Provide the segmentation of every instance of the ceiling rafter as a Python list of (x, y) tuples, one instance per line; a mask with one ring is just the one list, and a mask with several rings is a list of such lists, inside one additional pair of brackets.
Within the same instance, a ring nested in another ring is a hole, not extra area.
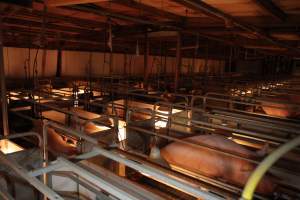
[(129, 7), (142, 10), (148, 12), (148, 13), (156, 15), (160, 17), (165, 17), (169, 19), (171, 19), (177, 21), (181, 21), (185, 18), (183, 16), (177, 15), (171, 12), (166, 11), (162, 9), (160, 9), (156, 7), (151, 6), (141, 2), (138, 2), (134, 0), (112, 0), (112, 2)]
[(173, 28), (177, 29), (179, 28), (169, 23), (162, 22), (158, 21), (153, 21), (139, 17), (127, 15), (119, 13), (114, 12), (108, 9), (106, 9), (97, 5), (94, 5), (91, 7), (79, 5), (75, 5), (71, 6), (65, 7), (67, 10), (68, 8), (84, 12), (87, 12), (99, 15), (104, 16), (115, 18), (121, 20), (134, 22), (140, 24), (157, 26)]
[(49, 7), (67, 6), (71, 5), (82, 4), (92, 3), (108, 1), (109, 0), (44, 0), (46, 1), (46, 5)]
[[(16, 34), (20, 35), (21, 36), (28, 36), (33, 42), (40, 39), (39, 35), (42, 33), (42, 30), (37, 28), (30, 30), (28, 30), (18, 26), (14, 26), (10, 25), (10, 26), (5, 25), (3, 31), (4, 29), (5, 34), (13, 33), (14, 34), (14, 38), (17, 39), (18, 38)], [(102, 38), (104, 37), (87, 37), (84, 35), (74, 35), (66, 33), (60, 33), (60, 39), (58, 40), (65, 41), (69, 41), (81, 43), (92, 44), (97, 44), (106, 45), (106, 43)], [(47, 40), (57, 40), (58, 35), (55, 31), (49, 30), (48, 29), (45, 33)], [(115, 45), (121, 46), (124, 42), (124, 40), (117, 40), (119, 41)], [(126, 45), (131, 44), (130, 41), (126, 41), (128, 42), (125, 42)]]
[[(98, 34), (100, 35), (103, 31), (98, 31), (85, 29), (77, 27), (72, 27), (68, 26), (58, 25), (50, 23), (46, 23), (46, 30), (52, 30), (58, 32), (77, 33), (94, 33), (95, 35)], [(5, 19), (4, 17), (3, 23), (6, 25), (14, 25), (25, 28), (31, 27), (29, 28), (41, 28), (42, 26), (42, 22), (33, 21), (31, 20), (27, 20), (16, 18), (10, 17), (6, 17)]]
[[(75, 5), (73, 6), (64, 7), (64, 8), (69, 9), (73, 9), (84, 12), (88, 12), (104, 16), (106, 16), (127, 21), (136, 22), (134, 23), (150, 26), (163, 28), (166, 30), (181, 31), (188, 34), (198, 35), (201, 37), (216, 41), (232, 46), (237, 46), (246, 47), (241, 45), (236, 41), (233, 41), (226, 39), (221, 38), (218, 36), (204, 34), (198, 31), (192, 30), (187, 30), (185, 29), (181, 26), (175, 23), (156, 21), (152, 21), (148, 19), (139, 18), (132, 16), (114, 12), (110, 10), (95, 5), (89, 6)], [(248, 27), (247, 31), (251, 30), (253, 34), (258, 34), (258, 31), (254, 31), (251, 27)], [(280, 46), (287, 49), (291, 47), (284, 45)], [(272, 41), (274, 41), (275, 45), (278, 45), (276, 40), (276, 42), (272, 37)], [(186, 1), (184, 0), (180, 1), (181, 2)], [(144, 31), (148, 31), (147, 29)]]
[(286, 21), (287, 17), (283, 10), (276, 5), (274, 3), (272, 0), (254, 0), (258, 6), (259, 6), (270, 14), (275, 18), (283, 22)]
[[(103, 22), (96, 21), (85, 19), (54, 13), (47, 13), (46, 16), (49, 23), (64, 23), (67, 27), (70, 26), (76, 26), (87, 29), (91, 29), (92, 30), (105, 27), (105, 23)], [(4, 13), (3, 17), (12, 17), (16, 18), (18, 17), (25, 20), (27, 18), (31, 19), (33, 18), (37, 20), (37, 21), (41, 21), (44, 14), (43, 11), (38, 10), (36, 9), (32, 9), (27, 7), (21, 6), (14, 4), (10, 4), (2, 2), (0, 2), (0, 6), (10, 10), (16, 10), (13, 12), (2, 12)]]
[[(279, 42), (272, 37), (278, 37), (272, 35), (275, 26), (290, 28), (290, 30), (284, 30), (285, 33), (290, 31), (293, 33), (297, 31), (293, 25), (288, 25), (281, 23), (273, 26), (267, 30), (263, 29), (259, 29), (249, 23), (236, 24), (242, 22), (239, 18), (237, 22), (231, 15), (224, 13), (233, 26), (224, 30), (224, 15), (218, 13), (218, 17), (212, 12), (204, 12), (211, 14), (208, 16), (214, 16), (214, 19), (222, 19), (222, 21), (212, 20), (218, 22), (215, 27), (216, 31), (209, 26), (205, 27), (200, 27), (208, 23), (202, 23), (209, 18), (204, 17), (201, 22), (189, 17), (185, 17), (184, 24), (180, 24), (177, 20), (171, 21), (166, 21), (167, 17), (164, 18), (162, 14), (153, 15), (150, 10), (148, 16), (146, 13), (145, 17), (137, 17), (136, 15), (124, 14), (120, 12), (116, 12), (113, 8), (109, 9), (93, 4), (86, 4), (84, 5), (77, 5), (61, 7), (54, 12), (47, 12), (47, 18), (46, 31), (52, 41), (57, 40), (57, 32), (62, 33), (69, 33), (64, 39), (69, 40), (74, 39), (68, 42), (73, 42), (77, 40), (84, 44), (92, 44), (94, 39), (97, 42), (103, 43), (102, 33), (106, 33), (103, 30), (107, 24), (104, 17), (97, 16), (105, 16), (118, 19), (120, 23), (113, 26), (114, 30), (114, 40), (118, 41), (119, 39), (128, 41), (133, 40), (135, 45), (138, 35), (145, 32), (162, 31), (181, 31), (185, 34), (186, 38), (192, 38), (197, 35), (203, 38), (207, 38), (227, 45), (258, 49), (262, 48), (254, 42), (253, 46), (249, 39), (244, 40), (248, 35), (259, 44), (265, 41), (269, 41), (264, 47), (266, 49), (278, 49), (279, 45), (272, 43), (268, 40), (261, 36), (257, 36), (262, 33), (271, 38), (276, 42)], [(6, 25), (10, 32), (15, 33), (20, 33), (22, 29), (26, 29), (26, 26), (32, 25), (31, 30), (25, 30), (36, 34), (40, 33), (41, 25), (41, 18), (44, 14), (41, 10), (41, 6), (34, 6), (32, 8), (11, 4), (10, 5), (20, 7), (17, 9), (7, 7), (9, 12), (4, 12), (5, 18), (7, 18)], [(286, 42), (279, 41), (284, 45), (296, 48), (296, 43), (290, 43), (285, 39), (281, 39)], [(78, 10), (81, 16), (70, 16), (70, 13), (74, 13), (74, 9)], [(236, 40), (231, 37), (225, 37), (231, 35), (239, 36), (239, 31), (241, 34), (240, 40)], [(274, 20), (271, 16), (267, 16), (269, 20)], [(134, 0), (123, 0), (129, 3)], [(19, 24), (13, 20), (20, 20)], [(179, 2), (185, 2), (188, 0), (183, 0)], [(292, 21), (290, 17), (288, 23)], [(120, 0), (111, 0), (114, 1), (122, 1)], [(3, 6), (1, 1), (0, 6)], [(121, 23), (123, 20), (126, 23)], [(23, 24), (22, 20), (25, 20)], [(93, 13), (94, 15), (88, 14)], [(214, 35), (219, 33), (219, 35)]]
[(209, 15), (213, 15), (217, 18), (221, 19), (228, 23), (228, 22), (245, 30), (248, 31), (254, 35), (255, 35), (262, 39), (266, 40), (270, 43), (279, 47), (284, 48), (291, 51), (295, 51), (298, 54), (300, 54), (300, 49), (290, 46), (278, 41), (269, 35), (267, 34), (262, 30), (252, 25), (242, 22), (230, 15), (200, 0), (172, 0), (175, 2), (181, 5), (183, 5), (189, 8), (199, 12), (208, 13)]

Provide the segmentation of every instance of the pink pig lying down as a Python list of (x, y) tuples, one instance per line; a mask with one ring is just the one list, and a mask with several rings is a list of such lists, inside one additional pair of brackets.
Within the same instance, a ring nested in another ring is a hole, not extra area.
[[(170, 165), (176, 166), (198, 173), (214, 178), (221, 179), (236, 186), (243, 187), (256, 166), (256, 165), (247, 161), (215, 152), (205, 148), (198, 148), (187, 144), (183, 144), (178, 142), (174, 142), (161, 149), (161, 157)], [(201, 135), (183, 139), (186, 141), (205, 145), (214, 148), (228, 152), (232, 152), (246, 158), (254, 158), (258, 156), (256, 152), (251, 151), (229, 139), (225, 137), (216, 135)], [(260, 182), (256, 189), (257, 194), (269, 195), (273, 193), (276, 186), (274, 177), (268, 173)]]
[[(293, 105), (294, 104), (298, 104), (300, 103), (299, 101), (300, 97), (296, 95), (289, 95), (291, 96), (285, 95), (279, 95), (269, 99), (272, 102), (262, 102), (261, 104), (264, 111), (267, 115), (278, 117), (287, 118), (299, 118), (300, 114), (300, 109), (297, 105)], [(291, 104), (293, 104), (292, 105), (288, 105)], [(284, 103), (279, 103), (282, 102)]]

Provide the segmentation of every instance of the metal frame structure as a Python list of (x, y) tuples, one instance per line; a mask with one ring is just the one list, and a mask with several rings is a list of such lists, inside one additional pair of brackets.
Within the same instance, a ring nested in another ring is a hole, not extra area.
[[(151, 116), (160, 120), (166, 120), (167, 122), (183, 126), (195, 127), (200, 129), (207, 130), (221, 129), (239, 133), (243, 136), (251, 136), (255, 139), (259, 138), (261, 142), (272, 141), (274, 145), (279, 145), (289, 140), (285, 138), (277, 138), (270, 136), (266, 136), (257, 132), (242, 130), (239, 126), (251, 123), (254, 125), (257, 121), (259, 119), (257, 115), (253, 115), (250, 117), (241, 112), (238, 116), (231, 116), (225, 111), (214, 111), (210, 113), (206, 111), (206, 107), (198, 107), (193, 102), (198, 98), (204, 101), (211, 98), (206, 96), (188, 96), (183, 96), (188, 103), (180, 104), (181, 103), (176, 104), (160, 102), (154, 103), (154, 111), (128, 108), (127, 111), (127, 119), (130, 119), (130, 113), (137, 112), (144, 112)], [(99, 146), (97, 139), (88, 136), (78, 131), (67, 128), (52, 122), (50, 122), (45, 124), (43, 128), (44, 148), (44, 155), (46, 155), (47, 143), (47, 133), (46, 129), (49, 127), (59, 130), (69, 135), (80, 138), (95, 146), (92, 152), (77, 156), (78, 159), (87, 159), (94, 156), (101, 155), (110, 159), (114, 160), (119, 163), (123, 163), (129, 167), (141, 172), (161, 181), (161, 182), (166, 183), (170, 186), (198, 197), (219, 198), (218, 196), (212, 195), (208, 192), (199, 190), (197, 186), (180, 180), (155, 168), (142, 163), (133, 162), (131, 158), (127, 158), (125, 152), (123, 153), (105, 150), (101, 145)], [(155, 107), (159, 106), (166, 106), (171, 109), (174, 108), (179, 108), (186, 111), (201, 113), (205, 118), (215, 118), (235, 122), (239, 124), (237, 129), (228, 127), (225, 125), (214, 124), (208, 121), (194, 120), (191, 115), (189, 118), (177, 117), (189, 121), (188, 125), (186, 124), (172, 121), (172, 112), (165, 114), (157, 112)], [(57, 161), (49, 163), (49, 165), (28, 173), (33, 177), (45, 174), (50, 174), (59, 168), (66, 165), (70, 167), (77, 174), (84, 171), (84, 174), (79, 174), (89, 180), (91, 174), (87, 173), (76, 164), (62, 158), (58, 158)], [(271, 125), (278, 120), (272, 119), (259, 121), (259, 127), (270, 128), (279, 131), (284, 131), (299, 134), (297, 127), (288, 122), (280, 122), (279, 124)], [(210, 148), (204, 146), (194, 144), (180, 140), (171, 136), (161, 135), (151, 131), (138, 127), (136, 127), (131, 124), (127, 123), (127, 129), (135, 130), (147, 135), (161, 137), (173, 141), (185, 143), (189, 145), (197, 146), (199, 148)], [(221, 152), (216, 149), (210, 149), (231, 156), (246, 160), (256, 164), (261, 163), (258, 161), (246, 159), (238, 155), (234, 155), (229, 152)], [(227, 187), (222, 183), (215, 180), (211, 180), (206, 177), (201, 177), (201, 180), (203, 180), (214, 185), (218, 184), (222, 187)], [(31, 99), (30, 102), (40, 106), (44, 106), (54, 110), (65, 112), (55, 106), (43, 105)], [(135, 95), (152, 98), (154, 97), (150, 95), (141, 95), (128, 91), (124, 94), (135, 96)], [(50, 94), (44, 96), (41, 92), (37, 94), (43, 96), (46, 98), (50, 97), (55, 100), (59, 100), (60, 96), (52, 98)], [(226, 189), (236, 192), (240, 192), (239, 188), (229, 187)], [(77, 116), (76, 113), (67, 111), (66, 114)], [(89, 102), (97, 106), (106, 106), (93, 102)], [(226, 100), (226, 102), (232, 103), (236, 103), (234, 100)], [(119, 190), (109, 192), (116, 192), (116, 195), (120, 195)], [(272, 171), (277, 171), (277, 167), (272, 167)], [(166, 115), (166, 117), (156, 116), (158, 115)], [(126, 105), (116, 105), (121, 107)], [(214, 113), (218, 113), (220, 115), (215, 115)], [(287, 128), (286, 125), (292, 125)], [(162, 98), (158, 97), (159, 101)], [(47, 162), (47, 157), (44, 158)], [(67, 99), (72, 100), (72, 98)], [(239, 117), (244, 116), (244, 118)]]
[[(37, 176), (44, 175), (59, 169), (65, 166), (72, 172), (95, 184), (105, 191), (120, 199), (152, 199), (156, 196), (148, 192), (144, 194), (141, 190), (128, 192), (128, 189), (118, 187), (115, 185), (100, 178), (93, 173), (92, 173), (72, 162), (71, 162), (64, 158), (60, 157), (57, 160), (50, 163), (39, 169), (32, 171), (27, 171), (16, 162), (8, 159), (3, 153), (0, 153), (0, 161), (29, 183), (47, 197), (52, 200), (64, 199), (59, 194), (55, 192), (47, 186), (47, 182), (43, 183), (36, 178)], [(126, 165), (132, 168), (149, 175), (159, 180), (161, 180), (182, 191), (187, 192), (197, 197), (202, 197), (212, 199), (220, 199), (219, 197), (200, 190), (197, 187), (167, 175), (154, 168), (144, 164), (140, 164), (117, 154), (118, 153), (111, 152), (98, 145), (98, 141), (97, 140), (78, 131), (67, 128), (52, 122), (43, 124), (43, 153), (47, 152), (47, 128), (50, 127), (64, 131), (71, 135), (82, 138), (93, 145), (95, 145), (93, 151), (76, 156), (77, 159), (87, 159), (99, 155), (101, 155)], [(20, 134), (18, 137), (34, 135), (34, 136), (38, 136), (33, 133), (27, 133), (25, 134)], [(46, 163), (48, 163), (47, 153), (44, 157)], [(5, 198), (9, 198), (9, 195), (4, 194)], [(15, 139), (17, 136), (12, 135)], [(157, 195), (155, 199), (159, 199)]]

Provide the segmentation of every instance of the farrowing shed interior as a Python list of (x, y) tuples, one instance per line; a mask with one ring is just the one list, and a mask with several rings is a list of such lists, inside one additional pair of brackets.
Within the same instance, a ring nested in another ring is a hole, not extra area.
[(62, 200), (111, 200), (158, 200), (184, 199), (188, 200), (211, 199), (280, 199), (287, 200), (300, 199), (300, 37), (299, 31), (300, 19), (300, 1), (294, 0), (83, 0), (0, 0), (0, 83), (1, 87), (0, 158), (0, 200)]

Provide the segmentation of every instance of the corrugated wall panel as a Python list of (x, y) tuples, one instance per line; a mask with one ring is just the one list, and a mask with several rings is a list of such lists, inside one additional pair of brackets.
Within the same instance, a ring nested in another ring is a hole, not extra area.
[[(112, 74), (117, 75), (125, 74), (124, 72), (129, 75), (143, 75), (144, 71), (144, 56), (128, 55), (126, 57), (126, 66), (125, 63), (125, 54), (113, 54), (111, 63), (110, 53), (88, 52), (70, 51), (62, 51), (62, 76), (66, 76), (81, 77), (88, 73), (89, 64), (91, 64), (91, 75), (95, 77)], [(4, 58), (6, 75), (10, 78), (25, 78), (25, 73), (24, 66), (29, 54), (28, 49), (22, 48), (12, 48), (4, 48)], [(193, 58), (182, 58), (182, 64), (181, 73), (187, 73), (190, 67), (195, 72), (204, 72), (205, 65), (207, 65), (209, 74), (219, 74), (224, 73), (224, 69), (225, 61), (213, 60), (195, 59), (193, 62)], [(176, 65), (176, 57), (171, 57), (149, 56), (148, 63), (151, 74), (156, 74), (159, 72), (173, 73)], [(57, 50), (47, 50), (45, 74), (46, 77), (50, 77), (55, 76), (57, 61)], [(42, 76), (42, 62), (43, 50), (39, 50), (37, 56), (38, 75)], [(30, 71), (31, 77), (33, 72), (33, 65), (37, 49), (31, 49), (30, 54), (31, 66)], [(194, 61), (195, 67), (192, 67)]]
[(62, 54), (62, 76), (77, 76), (81, 75), (86, 74), (88, 65), (89, 63), (89, 53), (87, 52), (66, 51), (65, 51), (63, 51)]
[[(35, 61), (35, 57), (36, 59), (38, 76), (42, 76), (42, 64), (43, 50), (31, 49), (29, 53), (29, 49), (19, 48), (5, 47), (4, 50), (4, 57), (5, 69), (6, 77), (11, 78), (24, 78), (25, 76), (25, 62), (27, 62), (30, 56), (30, 67), (27, 63), (26, 66), (26, 70), (27, 76), (32, 76), (34, 72), (33, 73), (33, 68)], [(53, 50), (47, 50), (46, 59), (45, 76), (49, 77), (55, 75), (56, 66), (57, 60), (57, 51)]]

